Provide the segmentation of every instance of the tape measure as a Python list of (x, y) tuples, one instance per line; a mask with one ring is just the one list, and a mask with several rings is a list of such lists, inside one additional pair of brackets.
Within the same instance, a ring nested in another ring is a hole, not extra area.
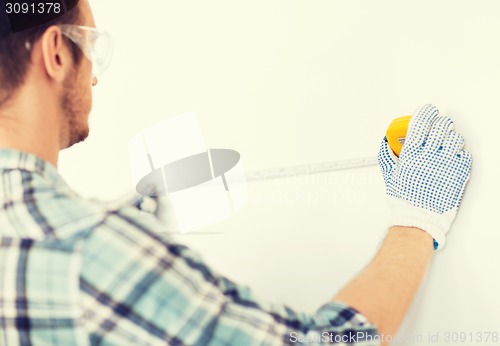
[(404, 116), (396, 118), (392, 121), (388, 128), (386, 133), (386, 137), (390, 147), (393, 151), (395, 155), (399, 157), (403, 146), (411, 117), (412, 116)]
[[(247, 181), (260, 181), (264, 180), (320, 173), (371, 166), (378, 165), (378, 159), (373, 157), (353, 159), (312, 164), (286, 167), (248, 172), (246, 176)], [(411, 116), (402, 116), (393, 120), (386, 131), (386, 137), (390, 147), (393, 151), (395, 155), (399, 157), (403, 146)]]

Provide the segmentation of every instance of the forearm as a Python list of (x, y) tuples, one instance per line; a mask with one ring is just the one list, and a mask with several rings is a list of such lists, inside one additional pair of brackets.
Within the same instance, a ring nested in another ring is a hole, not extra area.
[(355, 308), (365, 315), (370, 322), (377, 325), (380, 334), (389, 335), (395, 335), (419, 287), (433, 254), (433, 240), (427, 233), (417, 228), (401, 227), (392, 227), (375, 257), (369, 265), (354, 279), (334, 297), (335, 301), (343, 302)]

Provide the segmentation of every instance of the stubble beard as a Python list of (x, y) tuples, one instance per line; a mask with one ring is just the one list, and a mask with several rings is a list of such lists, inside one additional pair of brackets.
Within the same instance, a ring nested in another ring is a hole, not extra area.
[(84, 98), (82, 98), (82, 93), (78, 91), (75, 85), (78, 81), (78, 74), (76, 72), (72, 76), (67, 77), (64, 83), (64, 91), (62, 97), (62, 107), (65, 123), (67, 127), (65, 130), (66, 132), (67, 138), (65, 147), (68, 148), (76, 144), (84, 141), (89, 135), (89, 129), (87, 120), (90, 109), (87, 109)]

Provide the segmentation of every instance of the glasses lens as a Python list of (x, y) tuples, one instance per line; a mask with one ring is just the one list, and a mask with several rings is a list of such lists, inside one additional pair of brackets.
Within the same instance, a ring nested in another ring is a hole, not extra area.
[(91, 58), (93, 65), (93, 74), (97, 76), (103, 73), (109, 65), (112, 56), (113, 48), (113, 42), (111, 36), (107, 33), (96, 33), (96, 35), (92, 35), (92, 42), (90, 42), (93, 48), (91, 52)]
[(113, 42), (111, 37), (108, 33), (100, 31), (94, 28), (79, 26), (62, 24), (60, 27), (64, 35), (65, 35), (81, 48), (86, 57), (91, 60), (93, 69), (92, 73), (96, 76), (102, 73), (108, 66), (111, 60), (113, 48)]

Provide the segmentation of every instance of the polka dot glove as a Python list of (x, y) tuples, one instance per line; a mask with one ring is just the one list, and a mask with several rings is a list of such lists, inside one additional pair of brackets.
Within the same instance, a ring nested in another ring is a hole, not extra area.
[(399, 158), (394, 155), (385, 138), (382, 142), (378, 158), (385, 183), (391, 212), (390, 226), (400, 226), (417, 227), (426, 231), (434, 238), (435, 249), (442, 249), (445, 243), (446, 234), (449, 230), (458, 210), (471, 170), (472, 160), (471, 154), (463, 149), (465, 140), (453, 130), (453, 122), (449, 117), (440, 116), (437, 108), (432, 105), (426, 105), (418, 109), (411, 119), (403, 148)]

